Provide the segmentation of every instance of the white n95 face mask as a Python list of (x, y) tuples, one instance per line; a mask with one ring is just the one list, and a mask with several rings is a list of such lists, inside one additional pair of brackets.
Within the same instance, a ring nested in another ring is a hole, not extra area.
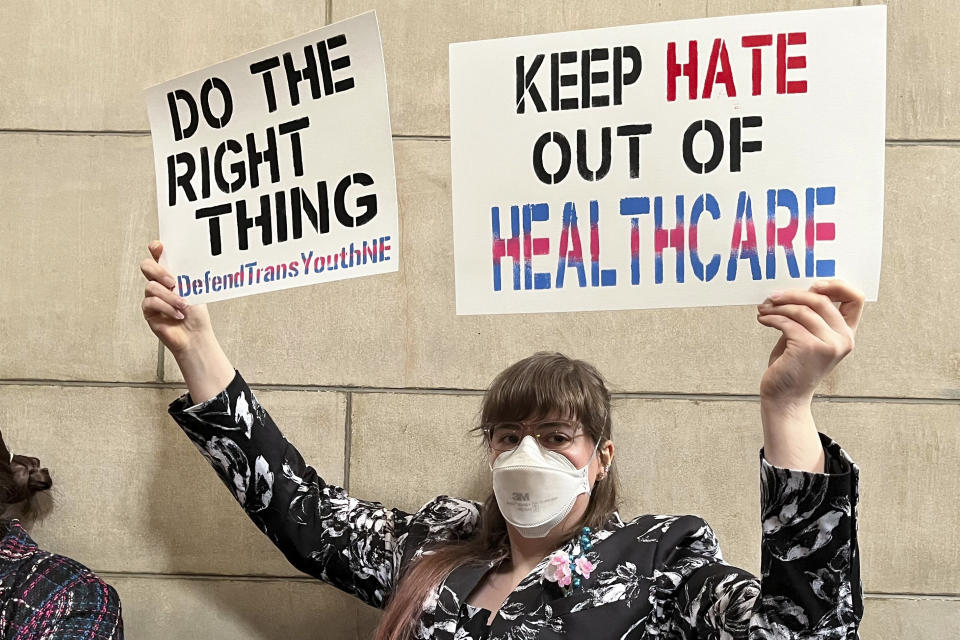
[(568, 515), (578, 495), (591, 493), (588, 471), (599, 446), (599, 440), (590, 459), (584, 467), (578, 469), (562, 454), (551, 451), (544, 451), (533, 436), (528, 435), (523, 438), (516, 449), (500, 454), (491, 465), (494, 492), (499, 508), (506, 521), (516, 527), (525, 538), (543, 538)]

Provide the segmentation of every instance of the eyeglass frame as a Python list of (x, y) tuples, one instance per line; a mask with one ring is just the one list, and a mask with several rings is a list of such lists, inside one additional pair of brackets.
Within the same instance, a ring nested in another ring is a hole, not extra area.
[[(481, 426), (486, 435), (489, 448), (498, 453), (504, 453), (515, 450), (520, 444), (526, 435), (533, 435), (538, 445), (543, 449), (550, 451), (560, 452), (568, 450), (572, 447), (577, 437), (584, 436), (590, 436), (581, 422), (575, 420), (555, 419), (545, 419), (534, 421), (508, 421), (489, 423)], [(575, 430), (569, 441), (562, 449), (552, 449), (542, 443), (541, 438), (543, 434), (536, 433), (536, 429), (545, 425), (556, 425), (575, 426)], [(494, 446), (493, 439), (494, 431), (498, 428), (506, 425), (519, 427), (520, 440), (514, 446), (508, 449), (499, 449)]]

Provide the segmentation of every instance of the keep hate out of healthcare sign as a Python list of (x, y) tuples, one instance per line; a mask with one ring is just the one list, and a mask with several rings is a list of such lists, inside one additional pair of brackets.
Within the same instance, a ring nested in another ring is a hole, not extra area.
[(773, 289), (804, 286), (819, 278), (843, 277), (876, 300), (880, 271), (883, 204), (886, 10), (881, 6), (754, 15), (632, 26), (454, 44), (450, 46), (450, 79), (454, 231), (457, 313), (469, 314), (645, 308), (758, 303)]
[(194, 304), (346, 278), (396, 271), (398, 266), (398, 215), (393, 153), (383, 58), (376, 15), (370, 12), (153, 87), (146, 92), (154, 147), (160, 236), (165, 248), (161, 261), (176, 278), (176, 292)]

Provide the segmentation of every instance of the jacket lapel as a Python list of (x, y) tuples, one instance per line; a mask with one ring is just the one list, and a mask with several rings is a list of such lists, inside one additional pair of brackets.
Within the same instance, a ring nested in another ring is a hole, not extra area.
[(461, 614), (463, 605), (469, 596), (492, 566), (492, 563), (480, 565), (468, 565), (459, 567), (453, 571), (441, 585), (438, 596), (436, 609), (434, 615), (434, 637), (438, 640), (453, 640)]
[(501, 637), (513, 628), (522, 628), (532, 637), (529, 633), (542, 628), (553, 616), (553, 602), (563, 597), (563, 591), (557, 584), (544, 579), (543, 574), (550, 560), (557, 551), (563, 551), (569, 554), (573, 547), (573, 542), (571, 541), (542, 560), (520, 583), (503, 604), (491, 626), (491, 638)]

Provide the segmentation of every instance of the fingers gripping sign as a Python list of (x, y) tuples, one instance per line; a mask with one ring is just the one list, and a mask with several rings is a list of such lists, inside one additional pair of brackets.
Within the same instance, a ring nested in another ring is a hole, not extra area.
[(191, 396), (196, 402), (202, 402), (221, 392), (233, 378), (234, 369), (219, 344), (212, 327), (206, 305), (190, 305), (174, 292), (175, 278), (159, 263), (163, 250), (162, 242), (154, 241), (148, 246), (151, 257), (141, 262), (140, 269), (147, 281), (141, 306), (143, 315), (149, 327), (176, 359)]
[(141, 272), (147, 280), (141, 305), (142, 313), (150, 328), (175, 355), (187, 348), (193, 336), (208, 329), (210, 325), (205, 305), (192, 306), (174, 292), (175, 279), (159, 262), (163, 249), (162, 243), (155, 241), (148, 246), (151, 257), (142, 261), (140, 265)]
[(758, 323), (781, 330), (782, 335), (771, 353), (769, 364), (761, 383), (761, 395), (769, 398), (797, 403), (809, 403), (817, 384), (853, 349), (855, 334), (863, 309), (864, 295), (840, 279), (816, 282), (809, 290), (792, 290), (774, 293), (758, 307)]
[(166, 269), (159, 264), (159, 259), (162, 252), (162, 243), (154, 242), (149, 247), (152, 259), (145, 259), (141, 264), (141, 271), (147, 279), (147, 283), (145, 287), (144, 310), (148, 307), (153, 310), (164, 314), (176, 320), (184, 320), (182, 310), (186, 308), (187, 303), (173, 292), (175, 281)]

